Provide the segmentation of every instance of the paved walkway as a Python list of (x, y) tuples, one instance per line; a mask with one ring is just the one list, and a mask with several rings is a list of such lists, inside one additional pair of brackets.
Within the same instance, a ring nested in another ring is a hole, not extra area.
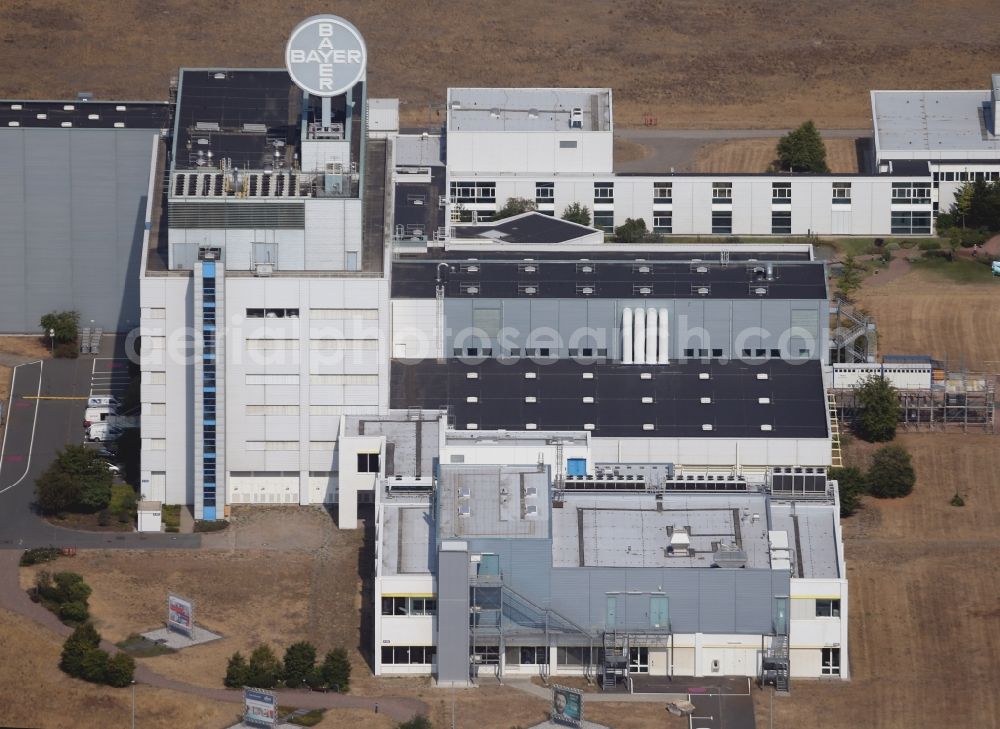
[[(688, 693), (671, 693), (641, 694), (593, 692), (586, 692), (585, 697), (585, 703), (597, 702), (618, 703), (663, 703), (688, 698)], [(535, 684), (528, 679), (516, 679), (506, 678), (503, 684), (546, 701), (552, 701), (552, 690)], [(558, 683), (558, 678), (552, 678), (553, 683)]]
[[(428, 706), (420, 700), (406, 697), (365, 697), (296, 690), (279, 690), (278, 695), (280, 705), (306, 709), (360, 708), (374, 711), (377, 704), (380, 712), (398, 721), (405, 721), (418, 714), (427, 714)], [(41, 605), (32, 602), (24, 590), (20, 588), (18, 572), (20, 552), (13, 550), (0, 551), (0, 609), (5, 609), (30, 619), (61, 637), (67, 637), (72, 631)], [(205, 688), (170, 679), (159, 674), (139, 662), (136, 667), (135, 679), (138, 683), (202, 697), (211, 700), (240, 704), (243, 700), (241, 691)], [(113, 654), (119, 651), (116, 646), (104, 640), (101, 647)]]

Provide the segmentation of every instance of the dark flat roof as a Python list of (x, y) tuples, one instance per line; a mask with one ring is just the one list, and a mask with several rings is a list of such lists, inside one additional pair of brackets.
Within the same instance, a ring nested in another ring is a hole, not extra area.
[[(510, 260), (593, 261), (637, 260), (680, 261), (686, 262), (699, 261), (719, 262), (719, 254), (710, 251), (696, 252), (680, 245), (665, 243), (647, 249), (635, 248), (628, 250), (592, 250), (568, 252), (564, 250), (549, 251), (501, 250), (494, 249), (481, 252), (467, 249), (405, 253), (401, 254), (401, 260), (465, 261), (470, 260)], [(731, 245), (728, 249), (730, 262), (765, 261), (810, 261), (809, 253), (804, 251), (775, 251), (767, 252), (753, 248), (753, 244), (737, 244), (742, 250), (734, 250)]]
[[(167, 102), (91, 101), (74, 100), (56, 101), (33, 101), (1, 100), (0, 105), (0, 127), (10, 127), (12, 122), (17, 122), (19, 126), (31, 128), (61, 128), (64, 123), (69, 123), (74, 128), (115, 128), (115, 123), (123, 123), (125, 128), (154, 129), (166, 128), (169, 122), (170, 106)], [(39, 114), (45, 115), (45, 119), (38, 119)]]
[(929, 162), (926, 160), (882, 160), (882, 164), (887, 162), (892, 164), (892, 173), (886, 173), (892, 175), (931, 177)]
[[(432, 167), (430, 182), (399, 182), (395, 183), (394, 206), (394, 226), (403, 226), (402, 233), (406, 236), (426, 237), (431, 238), (444, 223), (444, 209), (437, 203), (445, 190), (445, 167)], [(405, 179), (404, 175), (396, 179)]]
[(643, 296), (659, 298), (748, 299), (752, 298), (824, 300), (827, 296), (825, 268), (822, 262), (774, 263), (774, 280), (765, 280), (764, 263), (732, 262), (724, 266), (718, 263), (653, 260), (646, 261), (574, 260), (497, 260), (491, 257), (460, 261), (452, 259), (395, 260), (392, 269), (392, 296), (398, 298), (435, 298), (440, 263), (447, 262), (441, 269), (447, 297), (476, 298), (587, 298), (631, 298)]
[(596, 229), (574, 223), (534, 211), (492, 223), (476, 225), (456, 226), (452, 228), (452, 238), (471, 239), (493, 239), (509, 244), (534, 244), (561, 243), (577, 239), (596, 232)]
[[(771, 359), (754, 363), (682, 361), (666, 365), (585, 364), (571, 360), (494, 360), (472, 361), (449, 359), (410, 363), (404, 360), (391, 361), (390, 408), (449, 408), (456, 429), (464, 430), (472, 422), (481, 430), (501, 429), (524, 430), (527, 423), (534, 423), (538, 430), (583, 430), (586, 423), (592, 423), (594, 437), (717, 437), (827, 438), (826, 404), (820, 362), (816, 360), (794, 363)], [(772, 431), (761, 431), (761, 425), (771, 425)], [(536, 397), (536, 402), (525, 402), (525, 397)], [(645, 430), (643, 424), (653, 424), (653, 430)], [(584, 379), (584, 373), (593, 373), (592, 379)], [(654, 399), (652, 403), (643, 403), (643, 397)], [(526, 378), (525, 373), (536, 373), (533, 379)]]

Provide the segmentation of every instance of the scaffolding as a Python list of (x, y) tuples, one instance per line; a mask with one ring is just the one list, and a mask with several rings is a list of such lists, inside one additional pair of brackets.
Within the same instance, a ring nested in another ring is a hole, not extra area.
[[(897, 389), (900, 402), (900, 424), (903, 430), (916, 431), (959, 431), (980, 430), (991, 434), (996, 433), (995, 414), (996, 374), (976, 373), (965, 370), (950, 371), (944, 363), (935, 362), (930, 389)], [(838, 415), (849, 422), (855, 417), (857, 409), (857, 391), (853, 389), (837, 389), (832, 391)]]
[(875, 361), (877, 354), (877, 332), (875, 320), (867, 314), (855, 308), (848, 300), (841, 296), (836, 296), (831, 305), (832, 328), (831, 333), (831, 362), (870, 363)]

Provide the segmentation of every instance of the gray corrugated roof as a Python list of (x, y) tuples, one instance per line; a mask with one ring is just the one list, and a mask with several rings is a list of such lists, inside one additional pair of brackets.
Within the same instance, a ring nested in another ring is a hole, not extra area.
[(0, 183), (0, 332), (37, 332), (40, 316), (54, 310), (75, 309), (80, 313), (81, 325), (124, 331), (138, 324), (138, 287), (147, 192), (155, 131), (134, 129), (55, 129), (1, 128), (0, 133), (0, 158), (5, 162)]

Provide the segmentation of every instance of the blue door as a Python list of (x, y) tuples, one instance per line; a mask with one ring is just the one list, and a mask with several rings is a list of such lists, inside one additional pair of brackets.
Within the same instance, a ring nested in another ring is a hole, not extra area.
[(572, 476), (587, 476), (587, 462), (585, 458), (569, 458), (567, 465), (567, 475)]

